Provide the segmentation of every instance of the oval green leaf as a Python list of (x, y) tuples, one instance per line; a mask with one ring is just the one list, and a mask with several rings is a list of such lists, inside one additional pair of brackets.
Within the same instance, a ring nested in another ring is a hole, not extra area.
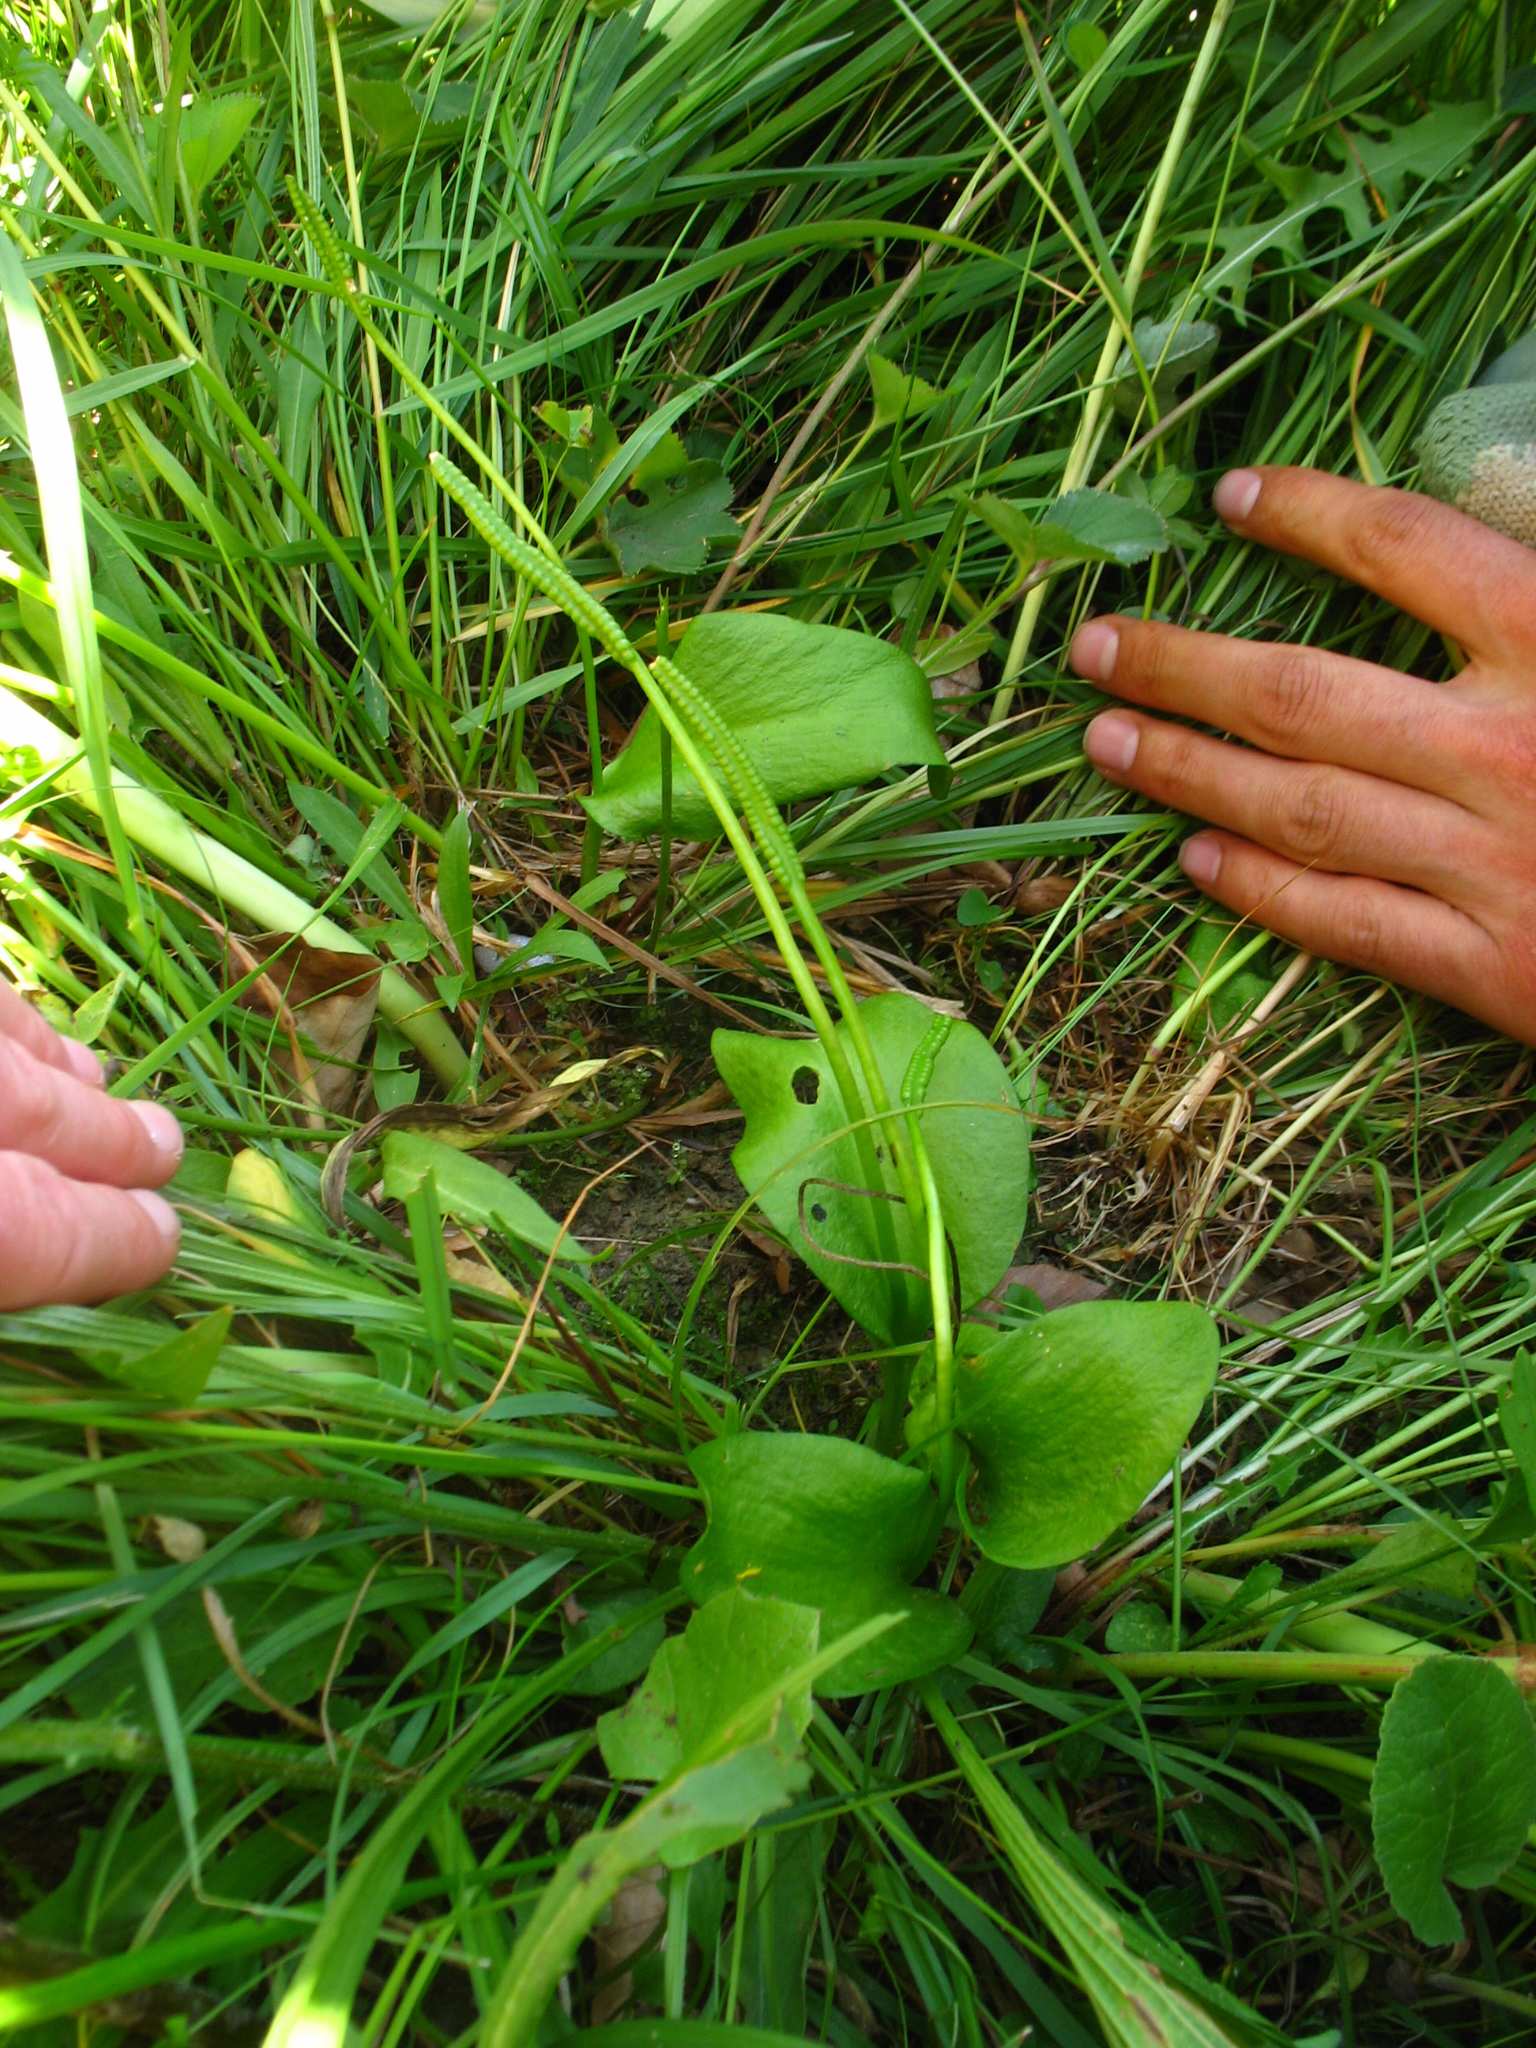
[[(921, 667), (900, 649), (862, 633), (763, 614), (721, 612), (698, 617), (687, 629), (672, 656), (729, 725), (776, 803), (866, 783), (899, 764), (940, 763), (944, 758), (935, 734), (930, 686)], [(643, 838), (662, 826), (662, 733), (653, 711), (645, 711), (621, 754), (605, 772), (601, 791), (582, 799), (589, 814), (606, 832), (629, 841)], [(673, 761), (672, 830), (683, 838), (714, 838), (719, 825), (684, 763)]]
[[(1018, 1330), (964, 1327), (956, 1349), (956, 1419), (972, 1455), (974, 1478), (965, 1513), (970, 1530), (987, 1557), (1018, 1569), (1063, 1565), (1092, 1549), (1127, 1519), (1169, 1468), (1215, 1381), (1218, 1337), (1210, 1316), (1192, 1304), (1100, 1302), (1064, 1307)], [(909, 1439), (919, 1446), (932, 1442), (935, 1421), (931, 1394), (916, 1405), (908, 1422)]]
[[(719, 1071), (745, 1114), (745, 1133), (731, 1154), (737, 1173), (773, 1225), (852, 1316), (879, 1342), (912, 1341), (929, 1329), (927, 1284), (887, 1269), (892, 1260), (921, 1269), (927, 1264), (922, 1228), (903, 1208), (865, 1191), (863, 1170), (830, 1066), (819, 1043), (720, 1030), (711, 1041)], [(1031, 1177), (1029, 1127), (1006, 1071), (984, 1036), (967, 1022), (956, 1021), (938, 1055), (919, 1121), (957, 1265), (963, 1307), (977, 1303), (998, 1283), (1014, 1255), (1024, 1224)], [(897, 1103), (912, 1054), (932, 1024), (932, 1013), (912, 997), (892, 992), (859, 1007), (890, 1102)], [(873, 1137), (890, 1194), (897, 1190), (890, 1159), (893, 1125), (875, 1126)], [(853, 1064), (853, 1051), (845, 1026), (836, 1027)]]
[(1519, 1854), (1536, 1813), (1536, 1733), (1528, 1707), (1510, 1678), (1478, 1658), (1447, 1656), (1427, 1660), (1396, 1687), (1384, 1711), (1371, 1795), (1373, 1846), (1392, 1904), (1421, 1942), (1440, 1946), (1462, 1940), (1463, 1922), (1446, 1882), (1474, 1888), (1492, 1884)]
[(708, 1504), (707, 1530), (684, 1559), (681, 1584), (698, 1604), (735, 1586), (820, 1611), (823, 1644), (881, 1615), (901, 1613), (899, 1624), (823, 1673), (816, 1690), (838, 1697), (921, 1677), (955, 1660), (971, 1642), (972, 1626), (957, 1604), (931, 1592), (915, 1590), (910, 1583), (932, 1555), (939, 1521), (936, 1497), (922, 1472), (886, 1458), (855, 1442), (821, 1435), (750, 1433), (717, 1440), (696, 1452), (690, 1463)]

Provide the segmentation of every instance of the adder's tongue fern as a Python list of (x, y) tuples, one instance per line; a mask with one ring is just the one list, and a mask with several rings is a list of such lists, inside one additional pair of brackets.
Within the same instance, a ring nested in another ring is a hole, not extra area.
[[(870, 1112), (887, 1116), (892, 1108), (846, 976), (811, 903), (797, 850), (754, 768), (731, 729), (693, 681), (666, 656), (647, 664), (614, 617), (558, 562), (520, 539), (479, 488), (447, 458), (436, 452), (430, 458), (431, 473), (485, 541), (506, 564), (555, 603), (637, 681), (715, 813), (753, 891), (835, 1076), (871, 1188), (884, 1186), (868, 1121)], [(830, 1015), (801, 952), (764, 862), (781, 886), (824, 971), (846, 1021), (869, 1097), (862, 1097)], [(904, 1149), (891, 1136), (905, 1198), (915, 1214), (922, 1214), (922, 1194)], [(731, 789), (728, 798), (699, 744), (713, 756)], [(884, 1237), (889, 1223), (879, 1204), (875, 1208)], [(741, 825), (749, 823), (762, 859)]]

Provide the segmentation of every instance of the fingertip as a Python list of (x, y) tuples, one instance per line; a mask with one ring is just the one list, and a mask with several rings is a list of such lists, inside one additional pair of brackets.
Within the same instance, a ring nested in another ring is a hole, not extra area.
[(1069, 660), (1076, 673), (1090, 680), (1107, 683), (1113, 675), (1119, 648), (1119, 633), (1116, 624), (1109, 618), (1098, 618), (1085, 623), (1074, 636), (1069, 652)]
[(181, 1234), (181, 1220), (171, 1204), (160, 1195), (146, 1189), (133, 1189), (126, 1192), (152, 1224), (165, 1249), (168, 1263), (178, 1247)]
[(1203, 889), (1209, 889), (1219, 877), (1223, 860), (1222, 848), (1217, 840), (1209, 834), (1198, 834), (1185, 841), (1178, 853), (1179, 864), (1190, 880)]
[(1133, 720), (1118, 712), (1110, 712), (1093, 719), (1086, 729), (1083, 742), (1084, 751), (1089, 761), (1103, 773), (1127, 774), (1135, 760), (1140, 742), (1140, 728)]
[(80, 1041), (61, 1037), (60, 1042), (65, 1063), (74, 1077), (86, 1084), (98, 1088), (104, 1086), (105, 1076), (102, 1064), (98, 1056), (87, 1046)]
[(1218, 483), (1213, 494), (1213, 505), (1218, 514), (1230, 524), (1240, 525), (1250, 517), (1263, 489), (1263, 477), (1252, 469), (1240, 469), (1226, 473)]
[(125, 1105), (139, 1121), (150, 1141), (162, 1181), (171, 1178), (179, 1167), (184, 1149), (184, 1134), (175, 1115), (162, 1105), (152, 1101), (132, 1100)]

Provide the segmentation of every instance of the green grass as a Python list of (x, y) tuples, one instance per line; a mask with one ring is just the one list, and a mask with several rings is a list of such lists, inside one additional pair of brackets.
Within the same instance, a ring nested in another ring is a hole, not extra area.
[[(1468, 1648), (1536, 1637), (1528, 1529), (1482, 1529), (1508, 1470), (1498, 1399), (1530, 1324), (1536, 1134), (1526, 1057), (1425, 1004), (1263, 946), (1239, 970), (1281, 997), (1183, 1126), (1169, 1126), (1228, 1013), (1196, 968), (1234, 953), (1177, 875), (1177, 826), (1096, 783), (1077, 747), (1093, 694), (1061, 673), (1073, 625), (1109, 604), (1445, 673), (1446, 650), (1374, 601), (1231, 541), (1202, 507), (1223, 466), (1260, 458), (1406, 481), (1426, 408), (1536, 319), (1529, 23), (1498, 0), (1078, 7), (1044, 16), (971, 0), (682, 0), (670, 40), (564, 0), (507, 5), (489, 25), (412, 40), (365, 11), (133, 8), (79, 18), (25, 0), (0, 78), (12, 306), (35, 305), (68, 394), (79, 485), (10, 369), (0, 393), (1, 962), (38, 1000), (184, 1117), (183, 1258), (153, 1299), (2, 1321), (4, 2021), (48, 2040), (257, 2040), (295, 1982), (317, 1987), (295, 2042), (473, 2040), (503, 1966), (570, 1843), (630, 1809), (594, 1744), (634, 1665), (601, 1694), (573, 1615), (621, 1591), (666, 1612), (701, 1513), (684, 1454), (733, 1419), (858, 1431), (880, 1363), (800, 1274), (784, 1297), (725, 1171), (705, 1036), (723, 1004), (777, 1029), (801, 1006), (729, 846), (598, 844), (575, 798), (639, 713), (640, 693), (489, 552), (431, 480), (431, 454), (510, 491), (647, 656), (664, 651), (722, 582), (728, 542), (696, 573), (622, 573), (595, 526), (602, 500), (670, 427), (727, 473), (745, 544), (727, 601), (890, 637), (964, 686), (942, 704), (948, 783), (913, 775), (800, 806), (788, 823), (854, 988), (910, 987), (963, 1005), (1039, 1108), (1038, 1186), (1023, 1253), (1136, 1294), (1205, 1300), (1222, 1315), (1224, 1374), (1179, 1471), (1130, 1530), (1061, 1578), (1037, 1627), (988, 1641), (939, 1683), (819, 1706), (807, 1735), (811, 1788), (737, 1848), (665, 1877), (626, 2005), (613, 1945), (583, 1950), (540, 2039), (1096, 2044), (1116, 1944), (1194, 1982), (1233, 2041), (1500, 2043), (1529, 2037), (1535, 1861), (1467, 1900), (1467, 1951), (1425, 1951), (1393, 1913), (1371, 1858), (1367, 1798), (1384, 1691), (1317, 1638), (1342, 1602), (1389, 1630)], [(572, 1228), (605, 1262), (553, 1270), (518, 1241), (467, 1242), (354, 1188), (346, 1236), (318, 1206), (329, 1147), (377, 1104), (528, 1099), (584, 1059), (609, 1061), (511, 1132), (505, 1162), (556, 1215), (592, 1184)], [(1040, 509), (1070, 483), (1189, 475), (1192, 540), (1152, 568), (1021, 579), (972, 501), (987, 490)], [(247, 942), (314, 916), (397, 971), (340, 1096), (305, 1100)], [(1192, 401), (1131, 421), (1104, 398), (1125, 313), (1214, 318), (1222, 344)], [(547, 405), (601, 408), (628, 453), (589, 489), (557, 480)], [(1461, 1568), (1379, 1586), (1355, 1571), (1395, 1525), (1434, 1517)], [(947, 398), (876, 429), (869, 343)], [(341, 237), (366, 319), (301, 227), (289, 179)], [(280, 1217), (227, 1182), (242, 1149), (281, 1168)], [(1104, 1630), (1129, 1602), (1162, 1616), (1155, 1647)], [(214, 1362), (202, 1393), (176, 1397), (190, 1331)], [(978, 886), (1005, 917), (964, 924), (955, 906)], [(552, 966), (497, 972), (535, 932)]]

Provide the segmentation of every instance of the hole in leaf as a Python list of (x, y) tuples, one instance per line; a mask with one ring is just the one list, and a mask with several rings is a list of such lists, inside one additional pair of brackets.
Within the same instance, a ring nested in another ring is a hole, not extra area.
[(819, 1224), (824, 1223), (827, 1217), (827, 1211), (824, 1205), (819, 1203), (812, 1203), (810, 1212), (814, 1221)]
[(807, 1105), (817, 1103), (820, 1090), (820, 1078), (815, 1070), (807, 1066), (796, 1069), (791, 1079), (791, 1090), (796, 1100)]

